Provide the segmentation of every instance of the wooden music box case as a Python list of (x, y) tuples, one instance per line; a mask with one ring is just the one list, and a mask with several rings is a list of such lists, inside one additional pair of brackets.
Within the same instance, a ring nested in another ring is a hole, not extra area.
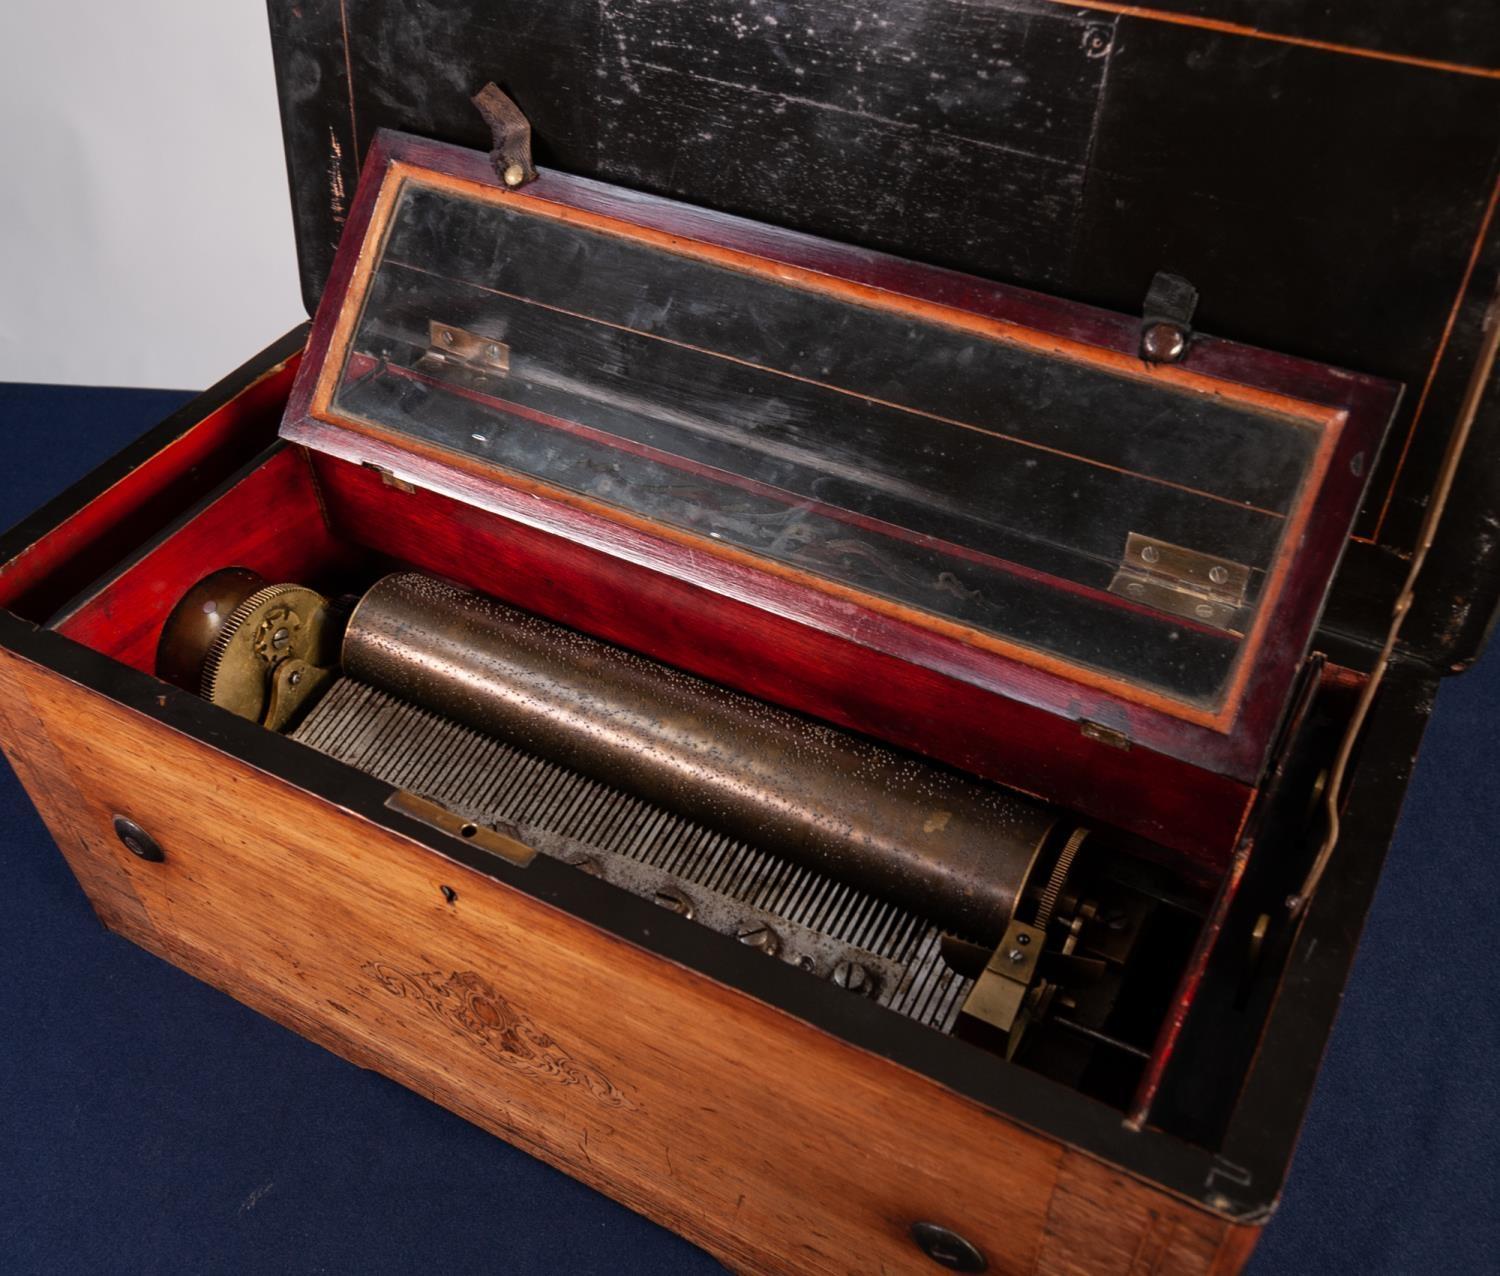
[[(874, 27), (792, 3), (740, 27), (731, 4), (563, 6), (541, 28), (510, 4), (461, 9), (271, 3), (309, 327), (296, 330), (21, 526), (0, 547), (0, 728), (7, 753), (105, 924), (348, 1059), (381, 1071), (681, 1233), (742, 1272), (1236, 1272), (1276, 1202), (1436, 682), (1477, 653), (1496, 602), (1495, 467), (1464, 464), (1494, 444), (1496, 80), (1459, 61), (1318, 31), (1254, 32), (1200, 19), (1029, 3), (883, 5)], [(1398, 244), (1350, 211), (1378, 205)]]

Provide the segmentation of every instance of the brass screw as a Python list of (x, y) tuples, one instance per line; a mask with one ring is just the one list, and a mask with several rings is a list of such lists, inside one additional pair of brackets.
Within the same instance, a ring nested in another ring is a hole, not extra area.
[(780, 951), (781, 943), (779, 936), (767, 926), (750, 923), (739, 928), (736, 935), (740, 942), (769, 956), (774, 956)]
[(865, 997), (874, 996), (874, 976), (857, 961), (841, 961), (834, 968), (834, 984)]
[(694, 910), (691, 900), (683, 893), (671, 887), (663, 887), (655, 892), (654, 901), (657, 905), (685, 918), (692, 918)]

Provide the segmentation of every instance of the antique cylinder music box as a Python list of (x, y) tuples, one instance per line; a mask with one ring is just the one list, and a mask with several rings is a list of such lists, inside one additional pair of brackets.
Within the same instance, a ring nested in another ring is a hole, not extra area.
[[(1494, 442), (1495, 128), (1496, 77), (1435, 51), (1036, 4), (886, 6), (874, 32), (788, 4), (738, 30), (733, 5), (564, 7), (545, 33), (509, 11), (271, 3), (309, 327), (296, 330), (8, 536), (0, 550), (0, 733), (11, 760), (105, 924), (345, 1057), (383, 1072), (696, 1241), (737, 1271), (1236, 1272), (1275, 1204), (1438, 676), (1476, 654), (1494, 609), (1496, 479), (1468, 461)], [(1196, 108), (1262, 130), (1248, 177), (1176, 138)], [(1320, 138), (1266, 104), (1287, 94), (1331, 115)], [(1349, 209), (1374, 200), (1406, 237), (1372, 242)], [(1194, 307), (1240, 338), (1200, 333)]]

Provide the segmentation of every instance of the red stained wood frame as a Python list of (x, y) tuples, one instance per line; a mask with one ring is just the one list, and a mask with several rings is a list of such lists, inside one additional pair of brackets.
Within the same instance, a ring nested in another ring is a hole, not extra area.
[[(1400, 392), (1388, 383), (1208, 338), (1195, 339), (1190, 366), (1150, 366), (1139, 361), (1137, 320), (551, 172), (518, 194), (498, 187), (482, 154), (395, 134), (381, 134), (372, 149), (287, 415), (284, 435), (344, 460), (380, 465), (449, 496), (669, 577), (689, 570), (705, 592), (803, 625), (994, 698), (1007, 696), (1063, 721), (1051, 731), (1062, 752), (1091, 752), (1060, 737), (1090, 720), (1124, 733), (1139, 752), (1254, 785), (1343, 547), (1378, 444)], [(1242, 661), (1228, 713), (1205, 712), (926, 617), (708, 545), (686, 544), (675, 534), (592, 506), (544, 485), (517, 480), (336, 416), (327, 407), (399, 181), (436, 172), (455, 189), (550, 216), (647, 240), (662, 247), (800, 279), (860, 301), (927, 315), (1128, 375), (1291, 412), (1319, 425), (1327, 442), (1288, 540), (1297, 552), (1285, 554), (1247, 644), (1256, 658)]]

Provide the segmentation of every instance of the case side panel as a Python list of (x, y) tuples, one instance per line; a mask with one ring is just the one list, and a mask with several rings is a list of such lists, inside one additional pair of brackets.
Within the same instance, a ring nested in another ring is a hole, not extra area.
[(93, 848), (100, 834), (89, 824), (81, 788), (61, 751), (48, 733), (48, 722), (67, 710), (67, 704), (79, 705), (84, 693), (76, 688), (64, 688), (53, 699), (45, 717), (29, 697), (30, 667), (9, 652), (0, 653), (0, 746), (103, 924), (151, 948), (157, 937), (143, 905), (119, 860), (98, 855)]
[[(140, 910), (112, 917), (121, 930), (185, 969), (350, 1059), (380, 1071), (707, 1247), (737, 1271), (806, 1273), (909, 1268), (917, 1259), (906, 1230), (918, 1218), (957, 1227), (987, 1253), (994, 1272), (1213, 1273), (1236, 1270), (1246, 1254), (1246, 1230), (1109, 1171), (890, 1063), (866, 1054), (763, 1004), (607, 936), (572, 917), (18, 658), (6, 657), (6, 683), (23, 690), (56, 751), (89, 780), (70, 815), (86, 888), (124, 880)], [(109, 830), (117, 810), (140, 821), (166, 852), (159, 864), (132, 859)], [(1136, 1240), (1100, 1245), (1101, 1217)], [(31, 764), (35, 742), (12, 731), (7, 744)]]

